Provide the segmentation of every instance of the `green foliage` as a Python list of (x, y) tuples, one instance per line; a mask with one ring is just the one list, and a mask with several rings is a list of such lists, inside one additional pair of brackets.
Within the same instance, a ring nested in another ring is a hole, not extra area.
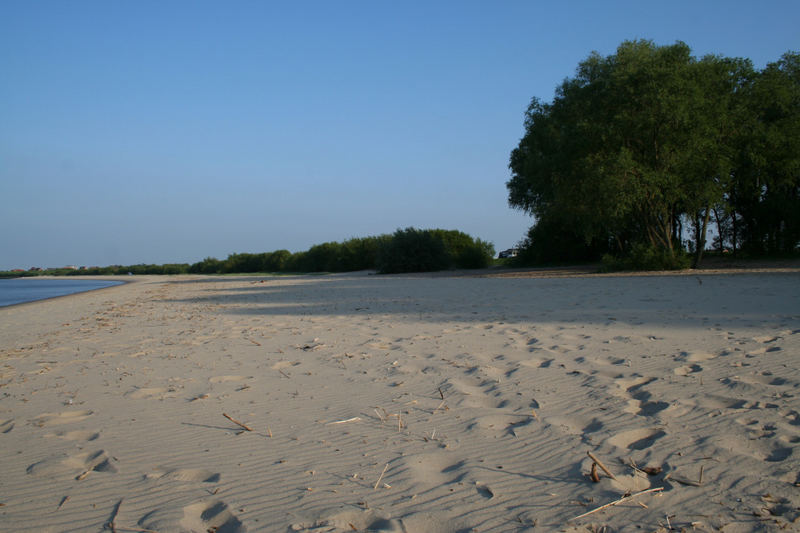
[(377, 254), (376, 267), (380, 273), (426, 272), (457, 268), (471, 269), (488, 267), (491, 263), (495, 252), (492, 244), (473, 238), (466, 234), (458, 231), (437, 229), (429, 230), (420, 230), (411, 227), (404, 229), (398, 229), (391, 237), (383, 240)]
[(569, 226), (562, 223), (558, 220), (543, 218), (530, 228), (526, 237), (518, 246), (518, 255), (512, 259), (512, 265), (517, 266), (528, 266), (596, 261), (601, 255), (609, 250), (607, 242), (598, 237), (590, 238), (589, 243), (584, 236), (570, 230)]
[(644, 243), (636, 243), (628, 254), (619, 258), (606, 253), (602, 258), (602, 271), (609, 272), (623, 270), (651, 271), (666, 270), (678, 270), (688, 268), (691, 261), (689, 256), (684, 252), (669, 254), (662, 248), (650, 246)]
[(575, 77), (564, 81), (549, 104), (534, 98), (525, 116), (526, 134), (510, 155), (511, 178), (507, 183), (510, 205), (531, 214), (544, 230), (529, 234), (527, 250), (536, 260), (581, 256), (576, 247), (584, 246), (586, 255), (598, 258), (610, 244), (618, 256), (631, 258), (636, 244), (663, 251), (667, 258), (680, 256), (683, 225), (694, 227), (694, 246), (701, 254), (713, 210), (730, 217), (715, 216), (713, 221), (729, 224), (732, 238), (763, 250), (795, 250), (800, 240), (800, 56), (792, 52), (757, 74), (748, 60), (710, 56), (697, 60), (685, 43), (659, 47), (649, 41), (626, 41), (608, 58), (595, 53), (579, 64)]
[(268, 272), (281, 273), (326, 272), (345, 272), (374, 269), (389, 272), (405, 272), (439, 270), (450, 268), (483, 268), (491, 264), (494, 253), (493, 245), (455, 230), (418, 230), (409, 227), (394, 234), (352, 239), (342, 242), (329, 242), (313, 246), (306, 251), (294, 253), (284, 250), (262, 253), (232, 253), (224, 260), (208, 257), (192, 265), (182, 264), (114, 266), (73, 269), (52, 269), (41, 271), (20, 271), (0, 272), (0, 278), (46, 275), (66, 275), (71, 276), (94, 275), (161, 274), (212, 274)]
[(196, 274), (214, 274), (222, 272), (222, 262), (215, 258), (207, 257), (202, 261), (192, 264), (189, 269), (189, 273)]
[(420, 230), (410, 227), (405, 229), (398, 229), (381, 247), (378, 252), (376, 266), (379, 272), (385, 273), (427, 272), (447, 269), (450, 263), (444, 241), (429, 230)]
[(488, 267), (491, 263), (495, 253), (493, 245), (478, 239), (474, 239), (467, 234), (456, 230), (449, 230), (436, 229), (429, 230), (433, 237), (441, 240), (444, 245), (446, 253), (449, 259), (449, 268), (475, 269)]

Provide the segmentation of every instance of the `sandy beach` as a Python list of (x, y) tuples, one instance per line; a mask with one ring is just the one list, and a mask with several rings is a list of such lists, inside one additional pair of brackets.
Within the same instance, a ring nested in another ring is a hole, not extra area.
[(122, 286), (0, 309), (0, 531), (123, 531), (190, 532), (378, 531), (416, 533), (507, 531), (800, 531), (800, 270), (777, 271), (635, 276), (552, 275), (547, 277), (379, 276), (366, 274), (282, 277), (143, 277)]

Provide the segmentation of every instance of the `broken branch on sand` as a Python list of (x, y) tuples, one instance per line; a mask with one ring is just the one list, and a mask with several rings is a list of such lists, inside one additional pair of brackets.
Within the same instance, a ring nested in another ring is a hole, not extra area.
[(354, 417), (349, 419), (330, 422), (326, 425), (334, 425), (347, 423), (352, 422), (359, 421), (362, 419), (359, 417)]
[(585, 517), (594, 513), (619, 504), (644, 494), (658, 492), (662, 491), (664, 487), (658, 487), (654, 488), (648, 489), (632, 494), (629, 494), (617, 500), (615, 500), (592, 510), (575, 517), (569, 520), (570, 521), (576, 520)]
[(110, 520), (107, 525), (113, 533), (117, 533), (117, 529), (115, 523), (115, 521), (119, 513), (121, 506), (123, 500), (121, 498), (115, 507)]
[(69, 495), (65, 495), (67, 496), (64, 496), (58, 505), (57, 510), (58, 510), (66, 503), (69, 498)]
[(222, 413), (224, 417), (242, 428), (247, 431), (253, 431), (253, 429), (246, 425), (234, 419), (225, 413)]
[(590, 451), (587, 451), (587, 455), (612, 479), (617, 480), (614, 474)]
[(384, 475), (389, 466), (387, 462), (381, 474), (376, 482), (374, 486), (374, 490), (377, 490), (378, 486)]

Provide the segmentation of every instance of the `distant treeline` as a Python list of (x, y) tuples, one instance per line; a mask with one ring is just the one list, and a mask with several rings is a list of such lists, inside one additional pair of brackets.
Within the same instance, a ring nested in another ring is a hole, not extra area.
[(259, 253), (233, 253), (223, 260), (210, 257), (193, 264), (140, 265), (96, 267), (73, 269), (51, 269), (36, 271), (20, 271), (0, 272), (0, 277), (13, 277), (47, 275), (81, 276), (86, 275), (146, 275), (254, 273), (260, 272), (281, 273), (345, 272), (363, 270), (376, 270), (383, 273), (422, 272), (459, 268), (464, 269), (485, 268), (491, 264), (495, 252), (493, 245), (456, 230), (406, 228), (397, 230), (394, 234), (352, 239), (342, 242), (329, 242), (312, 246), (307, 251), (292, 253), (287, 250)]

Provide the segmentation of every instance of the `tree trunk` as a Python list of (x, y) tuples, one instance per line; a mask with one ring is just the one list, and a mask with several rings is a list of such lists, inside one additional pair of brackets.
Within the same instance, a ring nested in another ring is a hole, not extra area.
[(697, 248), (695, 252), (695, 256), (692, 268), (698, 268), (702, 257), (706, 242), (706, 235), (710, 214), (710, 206), (706, 206), (705, 211), (705, 215), (703, 218), (702, 228), (697, 238)]

